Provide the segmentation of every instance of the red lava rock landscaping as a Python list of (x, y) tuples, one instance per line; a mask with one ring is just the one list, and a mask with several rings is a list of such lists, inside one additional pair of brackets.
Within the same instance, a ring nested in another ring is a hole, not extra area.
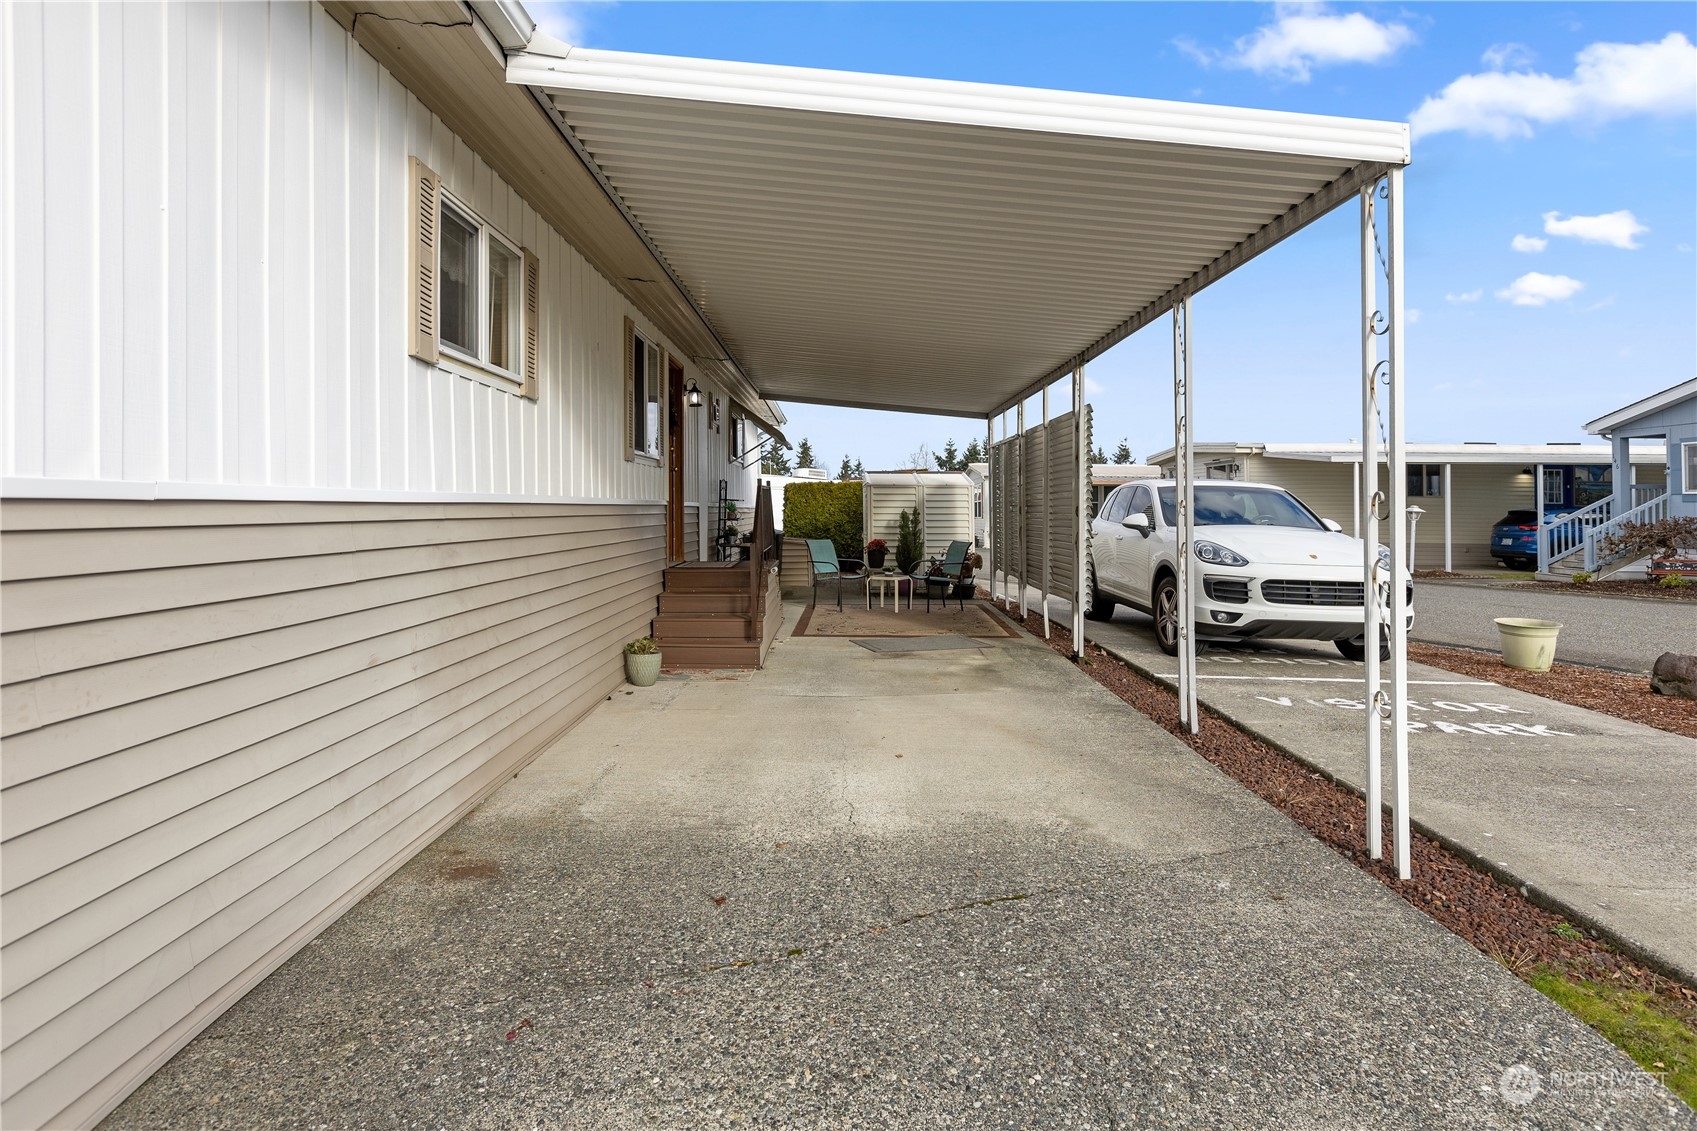
[[(1342, 856), (1523, 979), (1546, 968), (1576, 978), (1609, 983), (1652, 995), (1689, 1024), (1697, 1024), (1697, 990), (1642, 966), (1598, 940), (1576, 933), (1559, 915), (1535, 905), (1518, 890), (1477, 869), (1418, 832), (1412, 834), (1412, 880), (1399, 881), (1390, 854), (1392, 835), (1388, 813), (1384, 819), (1385, 860), (1373, 861), (1367, 855), (1363, 831), (1365, 804), (1362, 797), (1240, 730), (1203, 707), (1200, 735), (1192, 735), (1179, 724), (1175, 692), (1137, 673), (1093, 644), (1087, 644), (1083, 671), (1195, 750), (1198, 754), (1300, 824)], [(1048, 644), (1058, 652), (1071, 655), (1070, 626), (1055, 623)], [(1020, 623), (1040, 640), (1044, 621), (1033, 612)]]
[(1409, 659), (1460, 674), (1495, 682), (1515, 689), (1673, 733), (1697, 739), (1697, 701), (1652, 693), (1649, 678), (1559, 662), (1548, 672), (1532, 672), (1509, 667), (1494, 653), (1410, 642)]

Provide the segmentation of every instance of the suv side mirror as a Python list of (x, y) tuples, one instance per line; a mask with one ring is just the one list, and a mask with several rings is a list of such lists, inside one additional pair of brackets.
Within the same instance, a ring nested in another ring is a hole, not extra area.
[(1341, 524), (1334, 520), (1328, 519), (1322, 519), (1323, 526), (1328, 530), (1335, 533), (1342, 533), (1342, 528)]
[(1148, 516), (1142, 512), (1137, 512), (1127, 516), (1122, 522), (1123, 527), (1134, 530), (1147, 538), (1152, 532)]

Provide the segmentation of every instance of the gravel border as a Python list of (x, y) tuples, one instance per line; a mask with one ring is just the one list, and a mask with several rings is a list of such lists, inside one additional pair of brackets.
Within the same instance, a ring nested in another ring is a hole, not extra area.
[[(1179, 739), (1206, 760), (1288, 816), (1357, 867), (1524, 980), (1541, 970), (1552, 970), (1569, 977), (1629, 988), (1652, 996), (1687, 1025), (1697, 1027), (1697, 989), (1639, 964), (1600, 940), (1583, 934), (1556, 914), (1417, 831), (1411, 831), (1412, 879), (1400, 881), (1391, 859), (1371, 860), (1365, 848), (1363, 797), (1244, 732), (1203, 706), (1200, 733), (1194, 736), (1178, 722), (1176, 692), (1135, 671), (1093, 643), (1087, 643), (1081, 670)], [(1049, 646), (1065, 656), (1072, 653), (1070, 625), (1051, 622)], [(1041, 642), (1044, 625), (1040, 612), (1022, 618), (1011, 612), (1005, 615)], [(1393, 841), (1388, 813), (1382, 833), (1385, 845)]]
[(1521, 691), (1687, 737), (1697, 738), (1697, 701), (1656, 694), (1651, 690), (1649, 677), (1559, 662), (1548, 672), (1534, 672), (1508, 667), (1496, 653), (1409, 641), (1409, 659), (1460, 674), (1505, 685)]

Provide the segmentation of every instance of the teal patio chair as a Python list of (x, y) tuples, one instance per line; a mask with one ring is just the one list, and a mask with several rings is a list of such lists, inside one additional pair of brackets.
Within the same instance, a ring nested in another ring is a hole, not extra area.
[(813, 603), (817, 605), (817, 587), (820, 582), (833, 580), (837, 581), (837, 608), (842, 609), (842, 585), (845, 580), (862, 580), (867, 576), (862, 561), (855, 559), (842, 559), (837, 556), (836, 548), (829, 539), (805, 539), (809, 549), (812, 573)]
[(973, 568), (969, 561), (971, 546), (968, 541), (952, 540), (943, 558), (931, 558), (916, 565), (910, 575), (916, 584), (924, 584), (929, 613), (933, 586), (942, 586), (941, 596), (945, 606), (950, 593), (954, 593), (962, 609), (964, 609), (965, 583), (973, 577)]

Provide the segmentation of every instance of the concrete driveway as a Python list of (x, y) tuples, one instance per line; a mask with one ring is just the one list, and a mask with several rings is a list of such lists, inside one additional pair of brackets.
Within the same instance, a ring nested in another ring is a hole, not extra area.
[(1497, 651), (1501, 646), (1493, 619), (1502, 616), (1552, 620), (1564, 625), (1558, 641), (1558, 660), (1646, 674), (1662, 652), (1697, 653), (1697, 603), (1566, 591), (1555, 587), (1528, 589), (1524, 574), (1515, 583), (1480, 580), (1424, 580), (1417, 582), (1415, 640)]
[[(1588, 1125), (1697, 1127), (1691, 1113), (1584, 1026), (1363, 875), (1040, 644), (1021, 637), (925, 651), (872, 651), (846, 639), (782, 638), (764, 672), (672, 680), (612, 699), (208, 1028), (107, 1120), (106, 1127), (498, 1127), (1484, 1127)], [(1515, 1064), (1541, 1073), (1542, 1091), (1525, 1093), (1499, 1086)], [(1628, 1080), (1600, 1089), (1562, 1081)]]

